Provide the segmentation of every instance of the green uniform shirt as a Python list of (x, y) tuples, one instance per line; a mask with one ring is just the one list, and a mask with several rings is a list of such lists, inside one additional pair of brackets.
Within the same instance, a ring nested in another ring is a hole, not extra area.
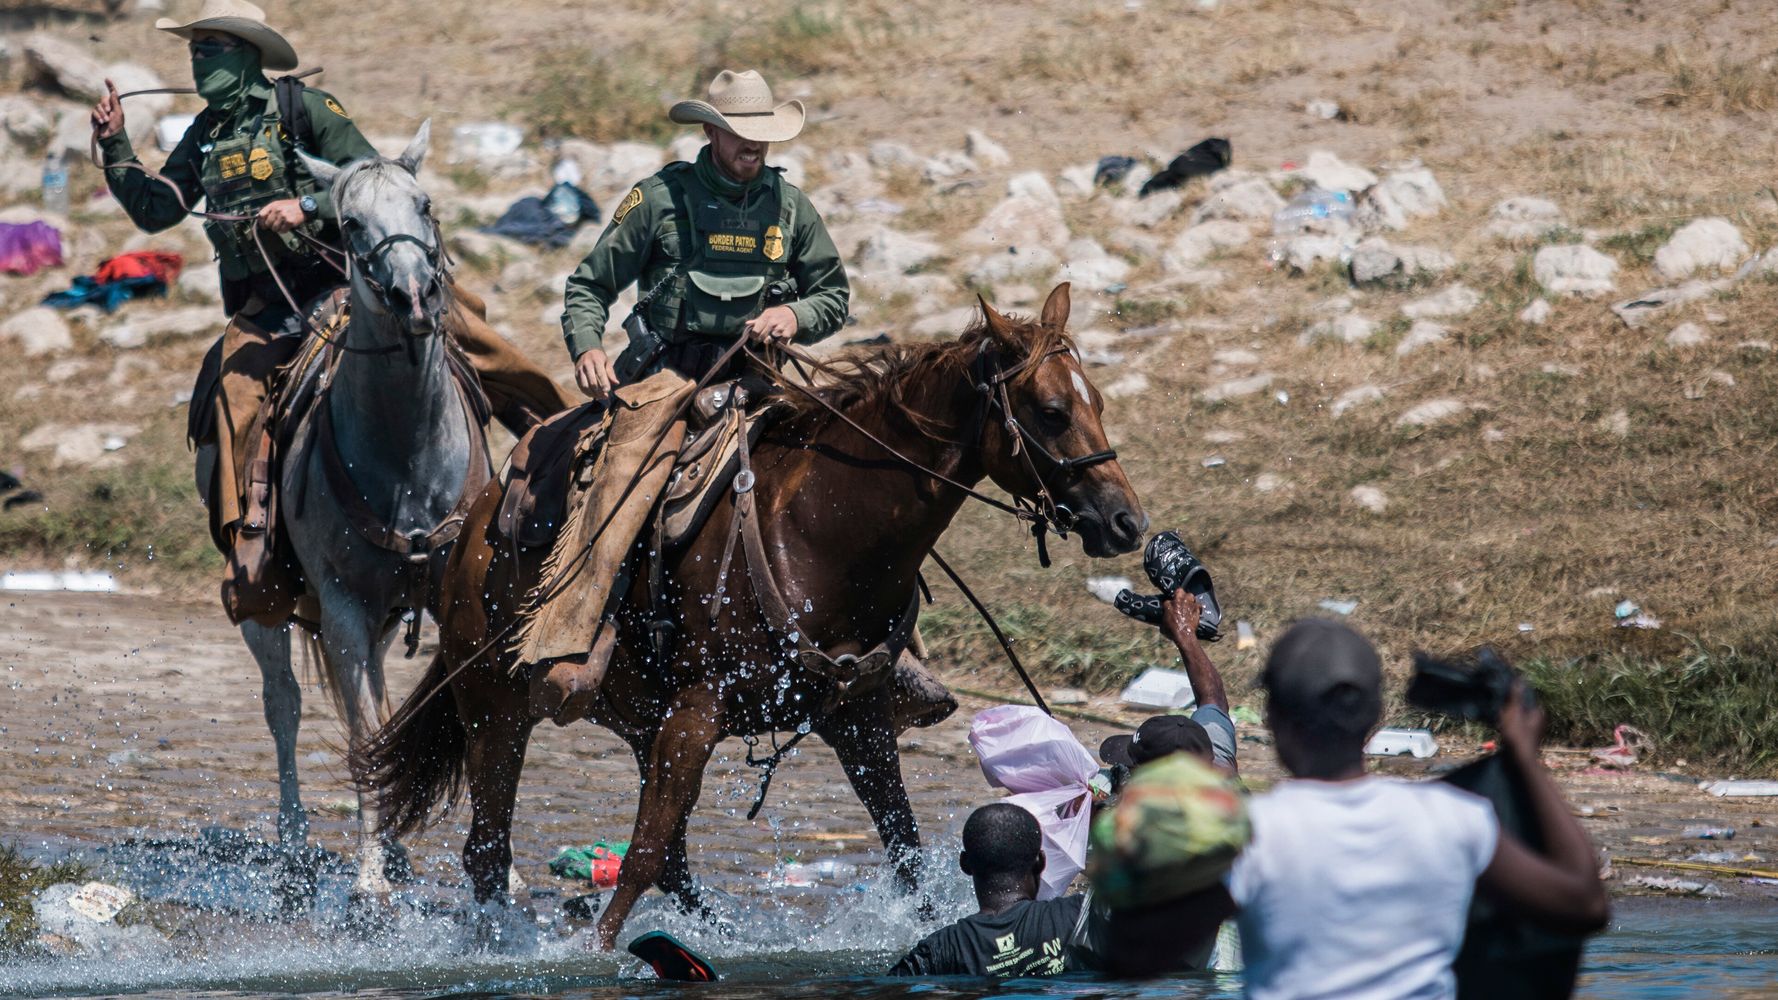
[[(695, 248), (684, 245), (687, 238), (710, 244), (703, 262), (732, 275), (747, 268), (745, 262), (718, 261), (719, 251), (738, 246), (730, 235), (708, 224), (699, 226), (675, 205), (674, 179), (698, 171), (700, 177), (710, 177), (709, 146), (699, 153), (699, 166), (673, 163), (632, 189), (619, 206), (595, 246), (567, 281), (562, 326), (567, 347), (573, 358), (601, 345), (611, 306), (624, 287), (637, 282), (640, 296), (661, 285), (664, 293), (651, 304), (648, 318), (658, 334), (669, 343), (695, 336), (732, 338), (739, 331), (696, 329), (700, 322), (708, 326), (713, 312), (698, 308), (699, 288), (676, 273)], [(848, 311), (849, 285), (835, 245), (819, 215), (801, 190), (783, 180), (776, 169), (768, 169), (751, 185), (698, 184), (693, 187), (728, 203), (725, 210), (692, 213), (708, 220), (753, 204), (780, 204), (782, 217), (791, 223), (788, 235), (774, 225), (763, 231), (763, 243), (743, 242), (766, 277), (781, 270), (795, 285), (794, 300), (785, 303), (797, 317), (797, 343), (811, 343), (831, 335), (843, 325)], [(774, 218), (751, 220), (753, 225), (780, 221)], [(681, 181), (679, 198), (687, 188)]]
[[(264, 115), (277, 115), (273, 84), (263, 79), (250, 86), (241, 107), (224, 119), (207, 106), (169, 156), (159, 173), (177, 186), (186, 203), (195, 209), (205, 193), (202, 182), (206, 146), (216, 138), (234, 136), (249, 128)], [(377, 153), (333, 97), (322, 91), (306, 87), (302, 94), (313, 134), (313, 147), (303, 151), (339, 165)], [(136, 170), (105, 170), (107, 185), (133, 222), (145, 231), (158, 232), (179, 223), (186, 214), (166, 185)], [(317, 218), (332, 217), (331, 193), (314, 181), (301, 161), (291, 156), (289, 165), (295, 189), (294, 198), (308, 193), (318, 202)], [(128, 136), (122, 131), (100, 142), (105, 164), (139, 162)]]

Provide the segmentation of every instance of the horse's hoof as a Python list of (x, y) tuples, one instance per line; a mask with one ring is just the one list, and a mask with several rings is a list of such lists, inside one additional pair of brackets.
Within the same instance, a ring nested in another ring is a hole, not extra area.
[(348, 896), (345, 914), (344, 927), (360, 940), (373, 941), (385, 940), (393, 934), (396, 922), (396, 907), (389, 893), (366, 892), (355, 888)]
[(285, 844), (274, 872), (274, 890), (281, 912), (288, 917), (312, 910), (319, 887), (319, 873), (323, 858), (323, 851), (300, 844)]
[(508, 955), (524, 953), (535, 947), (537, 936), (535, 912), (528, 906), (514, 905), (510, 899), (500, 899), (476, 906), (468, 912), (468, 935), (472, 947), (483, 952)]
[(417, 882), (418, 878), (412, 865), (409, 853), (400, 843), (390, 842), (384, 845), (383, 878), (393, 885), (410, 885)]

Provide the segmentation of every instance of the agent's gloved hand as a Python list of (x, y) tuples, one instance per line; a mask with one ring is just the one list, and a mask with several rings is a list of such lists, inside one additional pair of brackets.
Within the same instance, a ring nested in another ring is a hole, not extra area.
[(1165, 531), (1152, 536), (1145, 550), (1144, 567), (1150, 579), (1161, 591), (1155, 595), (1139, 595), (1128, 589), (1122, 590), (1114, 600), (1114, 606), (1122, 613), (1144, 623), (1159, 626), (1162, 618), (1162, 603), (1164, 596), (1182, 588), (1198, 599), (1202, 612), (1197, 630), (1199, 641), (1212, 642), (1219, 639), (1222, 613), (1208, 572), (1174, 531)]

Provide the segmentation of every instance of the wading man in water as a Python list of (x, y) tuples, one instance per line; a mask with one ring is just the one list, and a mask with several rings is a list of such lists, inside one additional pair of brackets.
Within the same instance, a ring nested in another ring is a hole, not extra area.
[[(335, 97), (289, 78), (273, 83), (266, 72), (294, 70), (299, 60), (289, 41), (267, 24), (262, 9), (241, 0), (207, 0), (198, 18), (184, 23), (162, 17), (155, 27), (187, 41), (195, 85), (206, 105), (155, 177), (126, 165), (141, 166), (125, 129), (125, 112), (114, 85), (91, 112), (109, 189), (136, 225), (153, 233), (175, 226), (201, 198), (209, 213), (243, 216), (243, 221), (205, 221), (219, 266), (227, 328), (207, 356), (192, 398), (189, 435), (197, 444), (218, 444), (214, 480), (209, 485), (213, 536), (231, 561), (223, 590), (225, 605), (236, 622), (269, 612), (262, 603), (276, 588), (241, 585), (277, 571), (268, 546), (243, 543), (263, 540), (266, 495), (272, 476), (253, 426), (276, 370), (300, 347), (306, 310), (345, 281), (341, 272), (325, 260), (316, 244), (341, 245), (329, 191), (311, 176), (294, 150), (340, 165), (376, 153)], [(501, 420), (517, 434), (570, 403), (553, 381), (487, 326), (475, 302), (448, 325), (476, 368)]]
[[(517, 644), (520, 664), (560, 663), (548, 683), (564, 697), (598, 686), (615, 644), (615, 628), (597, 629), (614, 578), (672, 463), (648, 459), (662, 431), (668, 431), (657, 455), (675, 451), (682, 436), (667, 426), (695, 382), (711, 371), (725, 350), (743, 335), (759, 344), (816, 342), (839, 330), (846, 317), (850, 290), (839, 256), (822, 220), (805, 195), (765, 163), (772, 144), (798, 136), (806, 117), (800, 101), (776, 103), (767, 82), (756, 72), (722, 71), (709, 86), (708, 99), (679, 101), (668, 113), (674, 123), (701, 126), (708, 141), (692, 163), (676, 162), (643, 180), (624, 197), (594, 248), (566, 283), (563, 332), (581, 390), (598, 401), (618, 397), (595, 483), (570, 495), (570, 521), (605, 526), (578, 573), (526, 619)], [(630, 342), (615, 362), (604, 349), (603, 336), (613, 302), (633, 282), (641, 292), (626, 328)], [(580, 544), (565, 530), (557, 547)], [(738, 375), (742, 366), (734, 364), (718, 377)]]

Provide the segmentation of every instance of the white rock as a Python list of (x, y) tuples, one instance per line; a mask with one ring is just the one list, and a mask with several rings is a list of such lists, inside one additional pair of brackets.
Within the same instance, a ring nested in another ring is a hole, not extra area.
[(921, 177), (926, 183), (934, 184), (970, 175), (977, 171), (977, 164), (965, 154), (958, 151), (945, 151), (924, 162), (921, 170)]
[(1404, 230), (1411, 219), (1436, 216), (1448, 203), (1442, 189), (1431, 171), (1423, 167), (1411, 167), (1394, 171), (1364, 194), (1358, 210), (1358, 221), (1366, 229)]
[(1377, 184), (1378, 177), (1369, 170), (1345, 163), (1337, 155), (1325, 150), (1315, 150), (1310, 153), (1306, 163), (1299, 167), (1296, 173), (1313, 185), (1328, 191), (1358, 192)]
[(659, 170), (667, 162), (665, 153), (661, 148), (652, 144), (636, 142), (620, 142), (610, 145), (603, 163), (587, 175), (589, 190), (613, 192), (620, 188), (625, 195), (631, 188)]
[(18, 447), (27, 452), (52, 451), (51, 463), (57, 468), (88, 467), (119, 464), (120, 458), (106, 454), (117, 449), (106, 446), (114, 437), (127, 440), (140, 432), (140, 427), (126, 424), (93, 424), (67, 425), (48, 423), (39, 426), (19, 440)]
[(1262, 360), (1261, 355), (1254, 351), (1238, 348), (1216, 350), (1213, 354), (1211, 359), (1214, 365), (1229, 367), (1238, 367), (1258, 365)]
[(1160, 191), (1144, 198), (1127, 195), (1118, 198), (1113, 204), (1113, 211), (1118, 224), (1149, 229), (1156, 227), (1172, 218), (1184, 204), (1185, 194), (1177, 189)]
[(1733, 287), (1733, 278), (1727, 278), (1710, 281), (1693, 280), (1671, 288), (1654, 289), (1631, 299), (1612, 305), (1611, 310), (1631, 329), (1640, 328), (1659, 314), (1677, 306), (1713, 295)]
[(1734, 270), (1751, 251), (1735, 226), (1727, 220), (1719, 217), (1696, 219), (1679, 230), (1655, 254), (1653, 264), (1657, 273), (1667, 280), (1679, 280), (1700, 271)]
[(1488, 231), (1497, 238), (1505, 240), (1527, 240), (1539, 238), (1564, 226), (1565, 221), (1559, 206), (1546, 199), (1528, 196), (1517, 196), (1500, 201), (1493, 206)]
[(976, 163), (985, 168), (993, 169), (1009, 166), (1013, 160), (1007, 150), (980, 130), (970, 130), (966, 135), (964, 152)]
[(77, 44), (47, 33), (34, 33), (23, 39), (22, 46), (27, 65), (34, 74), (70, 96), (86, 102), (96, 102), (105, 96), (106, 67)]
[(1340, 106), (1337, 102), (1326, 99), (1313, 99), (1306, 102), (1304, 109), (1305, 113), (1312, 118), (1323, 120), (1332, 120), (1338, 118), (1341, 110)]
[(1360, 287), (1376, 285), (1399, 288), (1407, 287), (1418, 281), (1436, 277), (1455, 267), (1455, 259), (1448, 253), (1429, 247), (1392, 245), (1378, 237), (1372, 237), (1360, 243), (1353, 251), (1350, 268), (1352, 282)]
[(1349, 497), (1359, 506), (1375, 514), (1381, 514), (1385, 512), (1388, 506), (1388, 500), (1386, 496), (1379, 488), (1369, 485), (1359, 485), (1350, 490)]
[(1076, 291), (1098, 290), (1123, 282), (1133, 268), (1128, 262), (1106, 252), (1097, 241), (1090, 238), (1078, 238), (1069, 242), (1064, 251), (1062, 265), (1055, 278), (1055, 282), (1068, 281), (1074, 283)]
[(1439, 292), (1403, 306), (1401, 312), (1410, 319), (1447, 318), (1465, 315), (1479, 306), (1482, 300), (1480, 294), (1460, 283), (1447, 287)]
[(1131, 372), (1123, 375), (1104, 386), (1102, 390), (1104, 395), (1109, 398), (1122, 398), (1137, 395), (1148, 390), (1150, 386), (1150, 381), (1146, 375), (1139, 372)]
[(1384, 390), (1373, 384), (1363, 384), (1342, 392), (1330, 405), (1329, 410), (1331, 416), (1338, 418), (1356, 407), (1383, 399), (1385, 395)]
[(1230, 174), (1225, 172), (1213, 176), (1210, 185), (1210, 194), (1192, 213), (1191, 220), (1194, 225), (1212, 220), (1242, 220), (1270, 222), (1274, 214), (1285, 206), (1285, 202), (1264, 179), (1248, 174)]
[(126, 322), (113, 322), (100, 330), (100, 341), (124, 351), (146, 345), (154, 340), (220, 333), (222, 325), (215, 309), (208, 306), (192, 306), (188, 308), (155, 315), (134, 315)]
[(1517, 317), (1520, 322), (1530, 326), (1538, 326), (1546, 323), (1552, 311), (1550, 303), (1543, 299), (1537, 299), (1519, 312)]
[(1449, 330), (1444, 326), (1425, 320), (1420, 320), (1413, 323), (1412, 327), (1396, 347), (1395, 352), (1397, 356), (1405, 356), (1422, 348), (1441, 344), (1449, 339)]
[(1677, 349), (1685, 349), (1697, 347), (1706, 343), (1709, 338), (1705, 330), (1701, 327), (1694, 323), (1686, 322), (1670, 331), (1666, 337), (1667, 346)]
[(1200, 399), (1205, 402), (1219, 402), (1253, 395), (1264, 391), (1276, 380), (1275, 373), (1265, 372), (1244, 378), (1221, 382), (1198, 393)]
[(992, 251), (977, 259), (965, 272), (971, 284), (978, 286), (990, 286), (1017, 280), (1038, 280), (1052, 275), (1061, 263), (1057, 254), (1042, 246), (1023, 246), (999, 251)]
[(905, 274), (943, 255), (945, 249), (931, 238), (931, 234), (922, 232), (902, 232), (886, 226), (877, 226), (859, 242), (849, 260), (850, 267), (865, 275)]
[(1468, 412), (1468, 407), (1460, 401), (1449, 399), (1434, 399), (1420, 403), (1401, 414), (1394, 423), (1399, 428), (1429, 427), (1448, 422)]
[(701, 129), (684, 131), (668, 145), (668, 155), (669, 161), (695, 162), (697, 156), (707, 141)]
[(910, 331), (917, 336), (954, 336), (960, 333), (974, 321), (978, 314), (974, 307), (959, 307), (926, 317), (916, 322)]
[(452, 129), (448, 158), (450, 163), (470, 166), (480, 170), (502, 175), (519, 172), (530, 159), (524, 152), (524, 131), (518, 126), (498, 120), (461, 123)]
[(1289, 238), (1284, 247), (1284, 260), (1290, 270), (1299, 274), (1310, 270), (1318, 263), (1326, 261), (1338, 261), (1345, 252), (1345, 242), (1341, 239), (1332, 235), (1305, 234)]
[(1304, 332), (1299, 339), (1302, 344), (1307, 345), (1321, 339), (1328, 339), (1350, 344), (1366, 341), (1376, 332), (1378, 325), (1376, 321), (1350, 312), (1322, 319)]
[(13, 341), (26, 357), (57, 353), (71, 349), (74, 345), (70, 330), (62, 315), (55, 310), (39, 306), (20, 311), (0, 324), (0, 340)]
[(1007, 195), (967, 236), (972, 242), (1002, 247), (1039, 247), (1058, 249), (1068, 243), (1069, 235), (1059, 199), (1043, 174), (1035, 171), (1014, 176), (1009, 182)]
[(1121, 227), (1106, 234), (1105, 241), (1109, 247), (1140, 259), (1162, 258), (1168, 245), (1164, 240), (1153, 232), (1133, 227)]
[(9, 146), (15, 145), (33, 151), (50, 137), (55, 118), (38, 102), (22, 94), (0, 96), (0, 127), (9, 141)]
[[(797, 145), (789, 148), (780, 153), (773, 153), (772, 165), (780, 169), (782, 180), (800, 189), (805, 186), (807, 166), (810, 154), (806, 146)], [(697, 141), (702, 142), (701, 134)]]
[(1091, 196), (1095, 190), (1096, 163), (1086, 163), (1065, 168), (1060, 171), (1058, 188), (1061, 195), (1068, 197), (1082, 198)]
[(1533, 259), (1533, 275), (1541, 287), (1548, 293), (1560, 295), (1576, 295), (1592, 297), (1611, 292), (1615, 287), (1614, 277), (1619, 265), (1614, 259), (1582, 243), (1569, 246), (1547, 246), (1538, 250)]
[(1183, 231), (1166, 251), (1163, 260), (1163, 269), (1170, 273), (1195, 269), (1216, 251), (1242, 246), (1252, 239), (1251, 229), (1243, 223), (1229, 219), (1214, 219), (1193, 226)]
[(904, 144), (886, 140), (871, 143), (866, 157), (872, 166), (880, 171), (910, 170), (917, 171), (926, 166), (926, 158), (921, 156)]
[(1253, 486), (1256, 491), (1262, 493), (1271, 493), (1289, 486), (1288, 480), (1277, 474), (1268, 472), (1261, 474), (1254, 479)]

